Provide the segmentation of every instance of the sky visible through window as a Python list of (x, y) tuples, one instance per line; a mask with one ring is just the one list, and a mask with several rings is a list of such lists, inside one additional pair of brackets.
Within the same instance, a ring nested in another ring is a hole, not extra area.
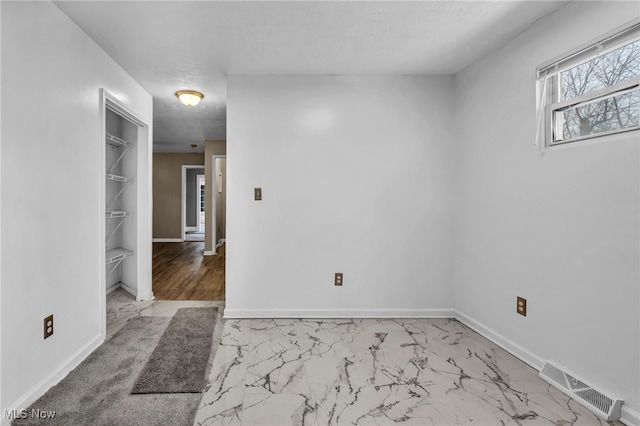
[[(587, 135), (640, 126), (640, 89), (633, 91), (578, 105), (574, 107), (561, 111), (563, 126), (563, 140)], [(561, 100), (568, 100), (595, 90), (615, 85), (640, 75), (640, 41), (635, 41), (561, 73)]]

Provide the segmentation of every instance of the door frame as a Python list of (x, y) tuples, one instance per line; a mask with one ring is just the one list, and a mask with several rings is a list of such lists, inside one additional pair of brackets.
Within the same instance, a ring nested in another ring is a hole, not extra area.
[(226, 154), (222, 155), (216, 155), (215, 153), (212, 157), (212, 176), (211, 195), (212, 201), (211, 205), (212, 207), (212, 211), (211, 232), (210, 230), (211, 238), (211, 242), (212, 254), (215, 255), (217, 254), (216, 245), (217, 244), (216, 237), (217, 232), (216, 203), (217, 184), (217, 180), (216, 159), (226, 159), (227, 158)]
[(186, 175), (188, 169), (201, 169), (205, 170), (205, 165), (182, 165), (182, 174), (181, 197), (181, 239), (183, 243), (186, 239)]
[[(198, 215), (197, 224), (198, 232), (200, 232), (200, 224), (203, 222), (200, 222), (201, 210), (200, 211), (202, 204), (203, 200), (201, 187), (200, 182), (202, 179), (205, 192), (206, 190), (206, 174), (196, 174), (197, 191), (196, 189), (197, 195), (197, 211)], [(205, 207), (205, 220), (203, 224), (204, 228), (202, 231), (204, 233), (206, 229), (206, 205)], [(205, 201), (206, 203), (206, 196)]]
[(103, 340), (106, 335), (107, 312), (106, 303), (106, 255), (105, 250), (106, 226), (105, 218), (106, 202), (106, 182), (105, 178), (106, 170), (106, 146), (105, 141), (107, 108), (136, 125), (138, 134), (135, 144), (137, 169), (134, 177), (135, 185), (131, 190), (136, 190), (136, 213), (131, 219), (136, 220), (136, 241), (134, 249), (137, 264), (136, 271), (136, 301), (153, 300), (152, 281), (152, 229), (153, 217), (152, 194), (152, 161), (153, 156), (152, 125), (140, 115), (118, 100), (118, 98), (105, 89), (100, 87), (99, 95), (100, 132), (97, 139), (100, 146), (100, 161), (99, 180), (100, 201), (96, 215), (100, 218), (99, 237), (99, 271), (100, 275), (97, 280), (100, 307), (99, 318), (101, 336)]

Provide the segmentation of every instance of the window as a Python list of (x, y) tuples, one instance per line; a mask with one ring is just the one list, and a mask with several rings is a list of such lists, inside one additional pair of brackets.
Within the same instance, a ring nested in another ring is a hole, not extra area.
[(588, 45), (538, 68), (538, 75), (543, 94), (542, 99), (547, 108), (541, 108), (539, 114), (544, 113), (545, 133), (545, 145), (550, 146), (584, 140), (624, 132), (640, 130), (640, 23), (635, 23), (604, 37), (599, 41)]

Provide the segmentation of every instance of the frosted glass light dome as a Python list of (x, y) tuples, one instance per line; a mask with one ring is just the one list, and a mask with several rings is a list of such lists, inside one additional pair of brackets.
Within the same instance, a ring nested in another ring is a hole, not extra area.
[(187, 90), (181, 91), (176, 92), (176, 95), (181, 102), (185, 105), (189, 107), (193, 106), (199, 103), (203, 98), (203, 94), (196, 91)]

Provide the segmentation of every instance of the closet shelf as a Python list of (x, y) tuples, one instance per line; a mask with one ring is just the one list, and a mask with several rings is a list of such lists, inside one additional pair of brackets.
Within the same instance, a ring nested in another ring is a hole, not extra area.
[(107, 219), (114, 218), (120, 218), (128, 216), (130, 213), (126, 211), (112, 210), (108, 210), (110, 211), (106, 211), (106, 217)]
[(131, 145), (131, 143), (112, 135), (108, 133), (106, 133), (105, 138), (106, 143), (111, 144), (109, 145), (120, 147), (127, 147)]
[(106, 179), (109, 180), (119, 182), (129, 182), (132, 180), (131, 179), (126, 177), (112, 174), (106, 174)]
[(129, 256), (133, 255), (134, 251), (122, 248), (115, 248), (106, 251), (106, 264), (115, 263), (113, 262), (118, 262)]
[(110, 174), (114, 171), (120, 162), (125, 156), (132, 145), (131, 143), (124, 140), (115, 136), (111, 135), (107, 133), (105, 139), (108, 144), (117, 148), (123, 148), (120, 153), (118, 157), (109, 168), (107, 173)]

